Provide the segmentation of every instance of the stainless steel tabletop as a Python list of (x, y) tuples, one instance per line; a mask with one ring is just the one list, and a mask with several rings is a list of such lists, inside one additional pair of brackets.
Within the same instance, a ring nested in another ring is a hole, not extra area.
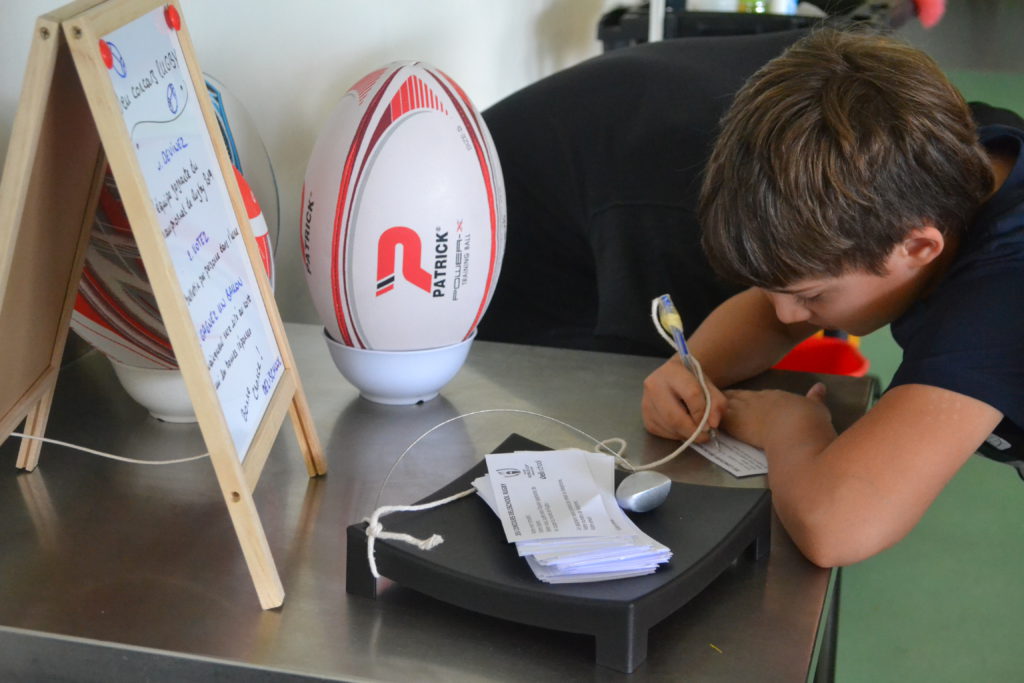
[[(255, 491), (255, 502), (287, 594), (282, 609), (261, 611), (209, 460), (153, 467), (122, 463), (47, 445), (35, 473), (16, 471), (17, 439), (0, 446), (0, 674), (58, 676), (68, 680), (111, 680), (110, 675), (147, 676), (146, 680), (203, 680), (203, 672), (221, 671), (216, 680), (300, 680), (300, 675), (347, 680), (423, 681), (604, 680), (795, 681), (807, 678), (831, 575), (806, 561), (775, 522), (770, 558), (762, 563), (737, 562), (700, 595), (650, 631), (647, 661), (631, 676), (595, 666), (593, 638), (520, 625), (469, 612), (391, 584), (376, 601), (345, 594), (346, 528), (370, 513), (389, 469), (407, 446), (432, 427), (457, 416), (501, 408), (536, 412), (564, 421), (598, 438), (625, 437), (633, 460), (649, 462), (671, 451), (676, 444), (645, 434), (638, 414), (642, 379), (661, 362), (652, 358), (475, 342), (466, 365), (437, 398), (419, 406), (387, 407), (362, 400), (332, 365), (318, 326), (289, 324), (286, 328), (330, 467), (328, 476), (310, 480), (287, 420)], [(159, 423), (126, 396), (104, 358), (91, 352), (62, 370), (47, 436), (122, 455), (151, 460), (178, 458), (205, 451), (197, 426)], [(397, 465), (381, 496), (381, 503), (412, 503), (463, 473), (513, 431), (552, 447), (592, 447), (585, 438), (554, 422), (523, 413), (487, 412), (452, 421), (423, 440)], [(763, 477), (738, 480), (689, 451), (663, 470), (676, 480), (726, 486), (764, 486)], [(847, 422), (862, 404), (863, 382), (831, 377), (840, 422)], [(768, 382), (809, 383), (814, 377), (786, 377)]]

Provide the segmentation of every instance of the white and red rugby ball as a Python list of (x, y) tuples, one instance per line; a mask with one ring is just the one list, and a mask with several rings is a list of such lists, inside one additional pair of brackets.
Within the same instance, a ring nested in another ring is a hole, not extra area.
[(471, 337), (486, 308), (498, 277), (505, 243), (506, 215), (503, 179), (493, 142), (480, 115), (460, 87), (443, 72), (421, 61), (394, 62), (361, 78), (342, 98), (319, 136), (307, 167), (302, 195), (300, 245), (307, 282), (317, 310), (328, 334), (337, 341), (356, 348), (383, 350), (419, 350), (451, 345)]

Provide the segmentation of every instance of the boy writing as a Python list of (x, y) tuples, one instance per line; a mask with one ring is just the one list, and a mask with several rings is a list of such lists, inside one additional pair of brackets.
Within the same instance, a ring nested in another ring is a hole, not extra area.
[[(806, 397), (783, 392), (712, 391), (711, 424), (765, 450), (769, 465), (768, 478), (778, 516), (806, 557), (824, 567), (860, 561), (896, 543), (912, 528), (948, 481), (1000, 424), (1024, 427), (1024, 159), (1020, 159), (1024, 132), (1003, 125), (977, 128), (966, 103), (928, 56), (890, 37), (827, 29), (811, 33), (756, 73), (737, 95), (725, 118), (706, 171), (700, 202), (703, 247), (718, 275), (750, 287), (719, 306), (692, 335), (688, 345), (716, 387), (724, 387), (768, 369), (796, 344), (823, 327), (863, 335), (889, 324), (905, 355), (889, 389), (864, 417), (837, 437), (817, 386)], [(674, 357), (646, 379), (642, 409), (646, 428), (657, 435), (678, 439), (692, 432), (705, 404), (695, 377)]]

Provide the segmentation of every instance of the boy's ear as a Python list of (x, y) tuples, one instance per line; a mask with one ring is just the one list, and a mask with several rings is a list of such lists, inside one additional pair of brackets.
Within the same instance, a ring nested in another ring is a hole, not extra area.
[(915, 265), (920, 266), (929, 264), (941, 254), (946, 247), (946, 240), (942, 233), (933, 226), (925, 226), (915, 229), (905, 238), (898, 248), (899, 254)]

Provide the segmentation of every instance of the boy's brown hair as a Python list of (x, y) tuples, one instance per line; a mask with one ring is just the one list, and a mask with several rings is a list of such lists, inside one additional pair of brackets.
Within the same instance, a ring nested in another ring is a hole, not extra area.
[(778, 290), (806, 278), (837, 276), (855, 269), (883, 275), (886, 258), (912, 229), (931, 224), (948, 236), (960, 235), (993, 187), (993, 174), (966, 103), (930, 57), (894, 38), (875, 33), (822, 29), (809, 34), (759, 70), (741, 89), (725, 117), (705, 174), (699, 210), (705, 249), (713, 267), (721, 277), (746, 285)]

